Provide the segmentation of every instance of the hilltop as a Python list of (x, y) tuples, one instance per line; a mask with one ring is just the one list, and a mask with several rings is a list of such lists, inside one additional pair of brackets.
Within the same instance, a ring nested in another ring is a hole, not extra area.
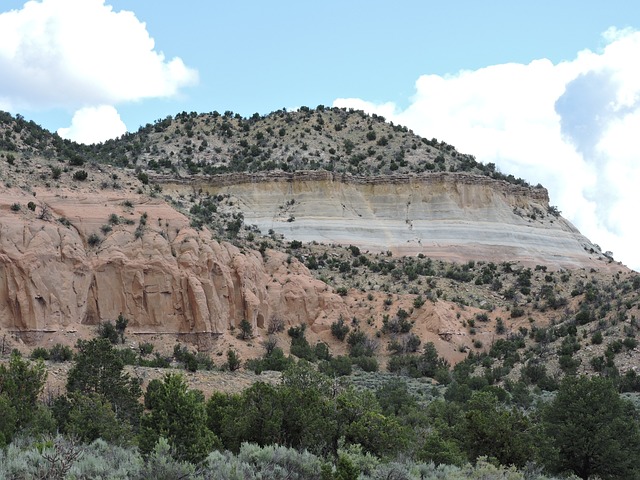
[(77, 157), (92, 162), (168, 174), (178, 178), (199, 174), (210, 175), (240, 172), (320, 170), (373, 176), (392, 173), (463, 172), (479, 174), (521, 185), (528, 185), (525, 180), (500, 173), (493, 164), (485, 165), (476, 161), (472, 155), (458, 153), (454, 146), (438, 140), (421, 138), (405, 127), (386, 122), (383, 117), (357, 111), (319, 106), (314, 110), (304, 107), (295, 112), (277, 111), (265, 116), (255, 114), (248, 119), (232, 112), (200, 114), (183, 112), (149, 124), (118, 139), (87, 146), (64, 140), (19, 116), (15, 118), (6, 113), (0, 115), (3, 134), (0, 143), (0, 150), (50, 158), (55, 157), (70, 161)]

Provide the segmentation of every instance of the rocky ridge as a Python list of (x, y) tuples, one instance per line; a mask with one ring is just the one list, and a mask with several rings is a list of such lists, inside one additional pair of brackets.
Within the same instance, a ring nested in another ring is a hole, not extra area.
[[(403, 340), (380, 333), (385, 319), (404, 309), (423, 343), (431, 340), (452, 363), (463, 358), (470, 349), (483, 350), (500, 338), (530, 335), (551, 325), (570, 322), (583, 305), (597, 305), (600, 324), (625, 332), (636, 328), (638, 277), (605, 255), (551, 207), (546, 189), (504, 175), (439, 141), (421, 139), (405, 129), (359, 113), (321, 110), (277, 113), (261, 118), (244, 119), (234, 116), (181, 114), (104, 145), (85, 147), (63, 141), (25, 120), (0, 117), (0, 332), (37, 343), (57, 339), (72, 345), (78, 337), (94, 335), (97, 324), (124, 314), (129, 320), (128, 332), (140, 339), (179, 338), (220, 354), (228, 345), (243, 351), (244, 358), (260, 355), (273, 318), (287, 326), (308, 325), (310, 341), (328, 341), (334, 354), (347, 354), (347, 346), (332, 339), (329, 325), (339, 318), (383, 343)], [(249, 343), (237, 340), (237, 327), (247, 318), (256, 336)], [(587, 322), (579, 331), (585, 338), (595, 325)], [(474, 319), (486, 311), (485, 320), (472, 326)], [(286, 352), (289, 338), (279, 333)], [(380, 347), (378, 356), (390, 355)]]
[[(189, 227), (189, 220), (165, 203), (134, 195), (92, 195), (88, 192), (68, 192), (64, 195), (36, 188), (34, 197), (17, 190), (2, 189), (0, 193), (0, 326), (12, 331), (40, 333), (77, 329), (80, 325), (93, 326), (122, 314), (131, 319), (130, 327), (133, 332), (167, 332), (192, 335), (196, 338), (223, 334), (246, 318), (257, 328), (264, 328), (270, 317), (279, 316), (289, 323), (306, 323), (310, 325), (341, 307), (341, 299), (324, 284), (312, 278), (305, 267), (296, 261), (286, 265), (284, 254), (271, 250), (266, 260), (256, 251), (242, 251), (230, 243), (215, 241), (208, 230), (197, 230)], [(24, 207), (29, 199), (38, 199), (38, 213)], [(40, 218), (43, 205), (48, 213), (47, 218)], [(11, 209), (15, 204), (23, 206), (18, 210)]]
[(173, 196), (185, 196), (196, 190), (201, 195), (230, 197), (225, 212), (243, 215), (245, 224), (254, 225), (262, 232), (273, 231), (290, 240), (355, 245), (370, 252), (390, 251), (397, 255), (424, 255), (445, 260), (462, 262), (470, 260), (506, 261), (513, 260), (529, 265), (541, 264), (556, 268), (592, 267), (606, 265), (606, 259), (592, 243), (550, 206), (547, 189), (517, 185), (485, 176), (467, 173), (433, 173), (382, 175), (373, 177), (323, 171), (299, 171), (294, 173), (278, 172), (246, 174), (237, 173), (177, 181), (167, 176), (152, 179), (163, 185), (163, 191)]

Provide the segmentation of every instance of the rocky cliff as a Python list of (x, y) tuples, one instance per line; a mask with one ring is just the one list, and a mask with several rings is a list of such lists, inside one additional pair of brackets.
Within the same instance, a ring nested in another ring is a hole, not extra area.
[(479, 260), (510, 261), (570, 268), (601, 265), (603, 257), (596, 247), (550, 206), (546, 189), (516, 185), (481, 175), (461, 173), (428, 173), (366, 177), (322, 171), (311, 172), (221, 175), (187, 182), (163, 179), (164, 191), (180, 195), (195, 190), (217, 196), (230, 196), (228, 212), (242, 212), (246, 224), (254, 224), (264, 233), (271, 231), (283, 234), (287, 239), (353, 245), (372, 252), (389, 251), (399, 255), (415, 255), (421, 253), (426, 256), (454, 261)]
[[(202, 335), (221, 334), (247, 318), (255, 328), (264, 328), (270, 319), (277, 317), (291, 324), (305, 323), (312, 325), (319, 319), (337, 315), (343, 311), (342, 299), (325, 284), (311, 277), (305, 266), (296, 261), (286, 262), (286, 254), (268, 250), (263, 258), (258, 251), (241, 251), (231, 244), (216, 242), (208, 231), (190, 228), (188, 219), (162, 201), (140, 196), (90, 191), (68, 191), (64, 194), (45, 189), (29, 193), (16, 189), (5, 189), (0, 192), (0, 327), (10, 331), (40, 333), (76, 329), (83, 325), (95, 325), (102, 321), (115, 319), (121, 313), (130, 320), (129, 327), (132, 332), (165, 332)], [(26, 206), (33, 201), (34, 211)]]
[[(364, 330), (371, 339), (396, 340), (381, 334), (385, 322), (404, 309), (423, 343), (432, 340), (451, 361), (462, 358), (468, 349), (492, 344), (496, 335), (507, 335), (550, 322), (545, 311), (563, 308), (591, 282), (612, 281), (629, 295), (640, 283), (628, 271), (605, 256), (550, 206), (547, 191), (482, 164), (441, 141), (419, 138), (406, 129), (357, 112), (321, 109), (277, 112), (261, 118), (214, 114), (180, 114), (103, 145), (85, 146), (65, 142), (29, 121), (0, 113), (0, 242), (0, 335), (10, 332), (27, 339), (58, 340), (60, 334), (67, 343), (95, 334), (95, 325), (124, 315), (129, 321), (128, 332), (166, 338), (170, 349), (176, 335), (204, 343), (222, 336), (215, 348), (220, 355), (226, 347), (252, 349), (247, 356), (262, 354), (259, 340), (237, 341), (234, 329), (246, 318), (259, 338), (266, 337), (270, 321), (277, 318), (285, 325), (307, 324), (310, 340), (331, 342), (332, 354), (348, 353), (345, 344), (332, 339), (328, 326), (342, 315), (352, 328)], [(475, 314), (493, 311), (491, 321), (471, 327)], [(307, 244), (282, 242), (280, 234)], [(497, 334), (497, 318), (506, 319)]]

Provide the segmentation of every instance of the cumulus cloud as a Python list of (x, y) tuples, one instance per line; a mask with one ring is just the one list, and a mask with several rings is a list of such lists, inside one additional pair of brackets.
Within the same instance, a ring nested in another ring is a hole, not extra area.
[(86, 107), (76, 111), (73, 117), (71, 126), (67, 128), (61, 128), (56, 132), (63, 138), (86, 144), (98, 143), (102, 141), (106, 138), (116, 138), (124, 134), (127, 130), (126, 126), (113, 106), (105, 105), (96, 107)]
[(452, 75), (423, 75), (416, 81), (416, 91), (407, 109), (400, 109), (393, 103), (376, 104), (360, 99), (336, 99), (334, 106), (362, 109), (409, 127), (422, 136), (441, 139), (456, 146), (460, 151), (473, 154), (483, 163), (494, 162), (502, 171), (523, 177), (531, 183), (541, 183), (549, 189), (551, 200), (584, 234), (636, 270), (640, 270), (640, 250), (636, 245), (640, 227), (635, 216), (640, 194), (640, 146), (635, 137), (640, 128), (640, 71), (635, 60), (640, 56), (640, 32), (612, 28), (603, 34), (606, 46), (599, 52), (585, 50), (577, 53), (573, 60), (554, 64), (545, 58), (526, 64), (509, 64), (495, 65), (473, 71), (461, 71)]
[(42, 0), (26, 2), (22, 9), (0, 13), (0, 104), (12, 111), (27, 109), (45, 109), (58, 107), (75, 109), (177, 95), (179, 88), (197, 83), (198, 76), (196, 71), (187, 67), (180, 58), (166, 59), (162, 52), (157, 51), (144, 23), (139, 21), (133, 13), (128, 11), (115, 12), (104, 0)]

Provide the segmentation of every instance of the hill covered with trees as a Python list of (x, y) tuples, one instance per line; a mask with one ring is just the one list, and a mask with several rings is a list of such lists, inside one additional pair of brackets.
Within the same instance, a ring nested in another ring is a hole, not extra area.
[[(543, 202), (546, 191), (478, 162), (442, 141), (422, 138), (377, 116), (319, 106), (243, 118), (232, 113), (183, 113), (157, 121), (119, 139), (88, 146), (66, 141), (19, 116), (0, 114), (0, 214), (2, 342), (0, 374), (0, 475), (9, 478), (484, 478), (540, 478), (569, 475), (585, 478), (639, 478), (638, 347), (640, 277), (589, 243), (583, 248), (592, 263), (574, 268), (493, 258), (478, 250), (478, 258), (440, 258), (369, 251), (356, 245), (292, 239), (246, 222), (240, 194), (207, 192), (206, 183), (239, 175), (284, 175), (307, 172), (372, 179), (384, 176), (398, 182), (431, 175), (462, 175), (490, 185), (508, 185), (539, 201), (507, 208), (522, 226), (556, 227), (562, 220), (556, 208)], [(256, 372), (254, 385), (223, 393), (208, 371)], [(302, 225), (293, 213), (299, 199), (282, 196), (283, 224)]]

